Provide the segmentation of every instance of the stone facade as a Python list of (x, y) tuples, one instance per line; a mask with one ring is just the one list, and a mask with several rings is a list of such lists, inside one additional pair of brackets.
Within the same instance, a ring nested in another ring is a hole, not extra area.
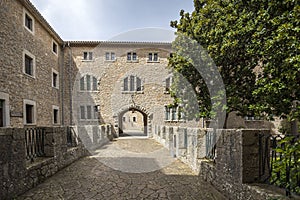
[(243, 200), (246, 199), (253, 200), (276, 199), (285, 199), (282, 192), (274, 187), (263, 183), (268, 178), (269, 174), (267, 170), (262, 173), (260, 166), (261, 165), (259, 144), (260, 138), (264, 135), (266, 136), (270, 134), (270, 130), (236, 129), (217, 130), (217, 134), (215, 155), (215, 159), (207, 159), (207, 149), (209, 146), (207, 134), (211, 131), (207, 129), (191, 128), (187, 128), (168, 126), (155, 126), (154, 139), (165, 146), (170, 152), (170, 154), (187, 164), (198, 173), (203, 180), (211, 184), (225, 196), (229, 199)]
[[(140, 126), (145, 126), (144, 130), (150, 137), (152, 130), (151, 125), (154, 123), (165, 123), (165, 106), (173, 103), (173, 99), (166, 91), (166, 79), (171, 76), (171, 72), (167, 69), (168, 61), (171, 51), (171, 45), (167, 43), (112, 42), (71, 42), (70, 47), (72, 50), (72, 56), (78, 69), (73, 91), (73, 101), (74, 119), (75, 123), (82, 124), (98, 123), (113, 124), (117, 135), (124, 128), (122, 123), (124, 115), (128, 115), (129, 112), (137, 112), (144, 116), (144, 123), (139, 121)], [(98, 119), (94, 118), (87, 120), (83, 119), (81, 113), (86, 110), (80, 106), (87, 104), (97, 108), (98, 112)], [(157, 55), (157, 60), (149, 61), (149, 54)], [(93, 88), (93, 80), (97, 81), (96, 85), (97, 89)], [(85, 60), (84, 55), (92, 54), (92, 56)], [(133, 53), (136, 57), (133, 59)], [(114, 58), (111, 58), (112, 54)]]
[(71, 148), (67, 148), (67, 137), (66, 137), (67, 128), (61, 128), (45, 127), (45, 156), (40, 158), (35, 158), (35, 162), (31, 162), (26, 157), (26, 148), (24, 143), (25, 139), (24, 128), (12, 128), (0, 129), (0, 142), (1, 140), (0, 151), (1, 155), (0, 160), (0, 179), (1, 185), (0, 189), (1, 199), (12, 199), (18, 195), (34, 187), (38, 184), (42, 182), (48, 177), (52, 175), (81, 157), (87, 155), (87, 152), (80, 141), (79, 142), (76, 147)]
[[(167, 67), (171, 49), (171, 43), (131, 42), (71, 42), (63, 41), (28, 0), (14, 0), (12, 1), (1, 1), (0, 21), (1, 25), (0, 36), (1, 40), (0, 47), (4, 54), (0, 59), (1, 74), (0, 79), (0, 94), (1, 106), (3, 103), (6, 109), (1, 109), (1, 125), (4, 117), (4, 127), (43, 126), (88, 125), (111, 124), (115, 127), (116, 136), (123, 130), (122, 118), (129, 110), (139, 112), (143, 117), (142, 121), (138, 121), (144, 132), (151, 136), (152, 129), (151, 125), (160, 123), (165, 124), (178, 122), (178, 120), (165, 121), (165, 106), (172, 104), (173, 100), (166, 89), (167, 85), (166, 80), (172, 75)], [(126, 86), (124, 86), (126, 77)]]
[[(62, 113), (62, 100), (61, 73), (63, 61), (63, 41), (51, 28), (48, 24), (31, 4), (28, 0), (13, 0), (11, 1), (1, 1), (0, 14), (0, 25), (1, 23), (0, 36), (1, 40), (0, 47), (2, 54), (0, 61), (0, 92), (9, 96), (9, 101), (5, 100), (8, 109), (4, 110), (5, 114), (10, 116), (4, 118), (10, 121), (3, 126), (22, 127), (26, 125), (47, 126), (54, 125), (53, 120), (53, 106), (56, 106), (59, 113), (57, 125), (61, 125)], [(25, 123), (26, 111), (25, 103), (26, 99), (34, 103), (32, 123)], [(26, 73), (25, 66), (26, 56), (30, 57), (29, 61), (32, 68), (32, 72)], [(53, 71), (57, 74), (56, 87), (53, 87)]]

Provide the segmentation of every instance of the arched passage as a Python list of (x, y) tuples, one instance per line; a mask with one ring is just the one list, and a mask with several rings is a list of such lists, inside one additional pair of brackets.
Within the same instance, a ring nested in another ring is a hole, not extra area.
[(150, 115), (147, 111), (147, 110), (139, 106), (132, 105), (123, 109), (119, 112), (115, 114), (115, 130), (118, 132), (119, 136), (122, 136), (129, 132), (135, 133), (139, 133), (140, 131), (140, 135), (149, 136), (150, 126), (151, 122), (150, 119)]

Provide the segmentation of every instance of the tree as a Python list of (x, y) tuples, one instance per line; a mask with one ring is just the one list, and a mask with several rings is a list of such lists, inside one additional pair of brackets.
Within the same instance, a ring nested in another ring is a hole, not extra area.
[(251, 107), (254, 110), (258, 113), (266, 113), (270, 119), (274, 116), (286, 117), (290, 117), (290, 120), (299, 118), (299, 106), (297, 113), (296, 105), (293, 109), (293, 101), (299, 100), (300, 96), (300, 11), (300, 1), (296, 0), (284, 0), (280, 1), (264, 1), (256, 19), (256, 22), (258, 29), (252, 37), (254, 42), (253, 48), (249, 49), (249, 52), (256, 52), (259, 56), (260, 61), (262, 64), (263, 70), (257, 81), (257, 89), (252, 93), (261, 99), (259, 102)]
[[(255, 74), (253, 71), (257, 64), (257, 59), (247, 52), (248, 46), (251, 45), (250, 40), (251, 35), (255, 32), (255, 25), (251, 21), (253, 17), (253, 13), (242, 9), (244, 8), (243, 2), (237, 3), (233, 1), (209, 0), (208, 1), (194, 0), (195, 9), (192, 14), (181, 11), (181, 18), (179, 22), (175, 21), (171, 22), (171, 26), (177, 29), (177, 34), (183, 34), (198, 42), (203, 48), (207, 50), (208, 54), (214, 61), (218, 68), (225, 85), (227, 101), (226, 113), (233, 111), (238, 111), (242, 115), (252, 115), (248, 107), (255, 102), (255, 97), (251, 94), (255, 87)], [(200, 117), (211, 117), (211, 97), (207, 91), (207, 86), (201, 75), (195, 70), (191, 64), (181, 56), (175, 53), (171, 59), (169, 66), (187, 78), (194, 88), (197, 94), (199, 101), (199, 107), (201, 112)], [(175, 42), (175, 52), (183, 51)]]
[[(193, 39), (204, 47), (217, 66), (222, 77), (226, 88), (227, 103), (226, 112), (237, 111), (242, 115), (264, 115), (270, 118), (275, 115), (278, 116), (285, 116), (297, 113), (292, 111), (292, 102), (300, 98), (300, 48), (299, 44), (300, 18), (300, 6), (298, 0), (284, 0), (280, 1), (258, 0), (241, 1), (237, 0), (194, 0), (194, 5), (195, 9), (191, 14), (186, 13), (182, 10), (180, 13), (181, 18), (179, 22), (175, 21), (171, 21), (171, 26), (177, 29), (177, 34), (182, 34)], [(199, 74), (195, 72), (192, 65), (189, 61), (176, 53), (183, 50), (175, 47), (175, 54), (170, 60), (169, 66), (181, 74), (189, 80), (197, 94), (200, 104), (201, 116), (205, 117), (210, 116), (211, 104), (210, 106), (209, 95), (205, 89), (203, 78)]]

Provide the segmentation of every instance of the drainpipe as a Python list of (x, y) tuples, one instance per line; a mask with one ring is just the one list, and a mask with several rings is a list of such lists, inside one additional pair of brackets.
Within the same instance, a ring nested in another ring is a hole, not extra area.
[(72, 59), (73, 54), (72, 52), (72, 48), (70, 47), (70, 43), (68, 42), (67, 44), (69, 48), (69, 67), (68, 71), (69, 75), (69, 93), (70, 99), (69, 103), (70, 109), (70, 126), (74, 125), (73, 124), (73, 113), (72, 102), (73, 104), (72, 99), (72, 84), (73, 86), (72, 81), (72, 65), (73, 67), (72, 62), (73, 64)]
[(60, 80), (61, 96), (61, 101), (60, 99), (61, 105), (61, 125), (64, 126), (64, 68), (65, 70), (64, 65), (65, 65), (64, 60), (64, 53), (66, 44), (64, 43), (62, 47), (62, 58), (59, 60), (61, 61), (60, 66)]

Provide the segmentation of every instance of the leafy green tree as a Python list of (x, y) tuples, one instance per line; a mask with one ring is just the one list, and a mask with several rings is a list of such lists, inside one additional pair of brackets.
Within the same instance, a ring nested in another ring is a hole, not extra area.
[(269, 117), (276, 116), (287, 117), (288, 115), (291, 119), (299, 118), (299, 109), (293, 108), (292, 109), (293, 101), (300, 99), (300, 16), (300, 1), (296, 0), (283, 0), (279, 1), (263, 1), (255, 21), (257, 25), (257, 30), (252, 37), (252, 41), (255, 45), (247, 51), (258, 54), (263, 70), (258, 79), (257, 84), (258, 88), (254, 91), (254, 95), (258, 96), (261, 100), (251, 108), (258, 113), (267, 113)]
[[(194, 5), (195, 9), (191, 14), (183, 11), (180, 12), (181, 19), (178, 21), (172, 21), (171, 26), (175, 28), (178, 35), (182, 34), (196, 41), (207, 50), (208, 54), (214, 61), (217, 66), (225, 84), (227, 101), (226, 112), (237, 111), (242, 115), (265, 115), (270, 118), (275, 115), (278, 116), (291, 115), (292, 111), (292, 101), (300, 98), (300, 55), (299, 53), (300, 49), (299, 42), (300, 8), (298, 0), (284, 0), (280, 1), (260, 0), (239, 1), (235, 0), (194, 0)], [(205, 117), (211, 117), (211, 102), (207, 86), (203, 78), (194, 67), (192, 62), (187, 58), (176, 52), (183, 52), (186, 45), (181, 47), (175, 43), (175, 54), (170, 60), (169, 66), (184, 76), (191, 84), (196, 92), (199, 104), (200, 116)], [(176, 85), (174, 89), (176, 93)]]
[[(235, 1), (207, 0), (209, 1), (194, 0), (195, 9), (192, 14), (181, 11), (181, 18), (179, 22), (175, 21), (171, 22), (171, 26), (177, 29), (177, 34), (183, 34), (198, 42), (203, 48), (207, 50), (208, 54), (214, 61), (218, 68), (226, 88), (227, 103), (226, 112), (237, 111), (242, 115), (253, 115), (249, 111), (248, 107), (256, 101), (251, 92), (255, 89), (255, 74), (253, 71), (257, 64), (257, 59), (253, 58), (253, 55), (247, 52), (247, 48), (251, 44), (249, 39), (256, 29), (254, 23), (250, 23), (254, 15), (243, 9), (245, 6), (243, 2), (237, 3)], [(170, 67), (184, 76), (193, 86), (198, 96), (201, 117), (211, 117), (211, 97), (207, 89), (207, 82), (204, 81), (204, 75), (199, 74), (192, 64), (182, 56), (175, 53), (170, 60)], [(175, 52), (184, 51), (177, 47)]]

